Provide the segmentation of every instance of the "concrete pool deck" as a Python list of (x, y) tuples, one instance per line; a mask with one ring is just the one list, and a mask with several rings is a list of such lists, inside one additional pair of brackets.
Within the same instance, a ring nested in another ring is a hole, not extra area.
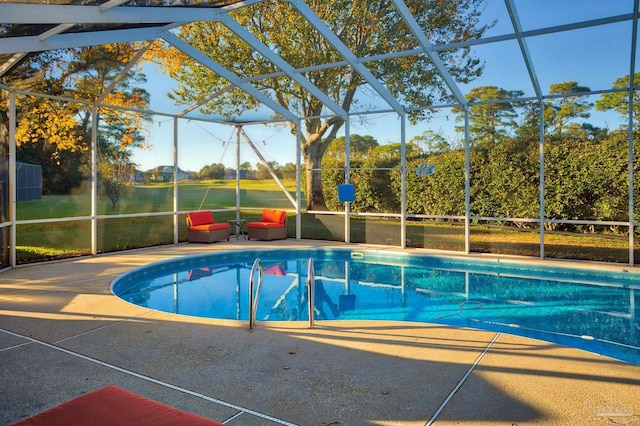
[[(304, 324), (260, 322), (252, 332), (245, 323), (211, 320), (162, 313), (129, 304), (110, 294), (110, 282), (118, 275), (134, 267), (174, 257), (220, 250), (280, 246), (286, 242), (233, 241), (229, 243), (183, 244), (16, 268), (0, 274), (0, 424), (11, 424), (102, 386), (114, 384), (168, 405), (232, 425), (424, 425), (430, 422), (436, 425), (541, 424), (574, 425), (617, 423), (640, 424), (640, 367), (604, 357), (540, 341), (503, 334), (427, 324), (391, 322), (317, 322), (313, 330)], [(323, 242), (287, 240), (286, 245), (309, 247), (329, 245)]]

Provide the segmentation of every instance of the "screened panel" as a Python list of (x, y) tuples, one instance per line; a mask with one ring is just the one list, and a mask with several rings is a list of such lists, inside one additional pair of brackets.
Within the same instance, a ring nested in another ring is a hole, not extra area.
[[(406, 70), (409, 81), (405, 81), (406, 77), (388, 78), (388, 88), (399, 101), (415, 108), (420, 108), (449, 103), (452, 99), (451, 91), (439, 74), (432, 61), (424, 55), (399, 56), (367, 63), (367, 68), (372, 70), (375, 75), (382, 79), (393, 71)], [(366, 109), (375, 110), (374, 105), (380, 105), (381, 101), (375, 102), (376, 98), (375, 94), (369, 86), (365, 86), (366, 94), (374, 93), (368, 97), (369, 102), (365, 104)], [(453, 63), (459, 55), (458, 50), (449, 50), (438, 53), (444, 56), (450, 56)], [(424, 86), (419, 90), (406, 90), (418, 81), (423, 82)]]
[(629, 263), (629, 242), (625, 227), (613, 230), (607, 226), (598, 226), (590, 225), (581, 227), (580, 232), (571, 233), (552, 231), (545, 231), (545, 256), (549, 258), (555, 258), (585, 260), (618, 263)]
[[(538, 123), (535, 112), (535, 104), (508, 102), (474, 104), (469, 108), (470, 172), (470, 210), (472, 218), (484, 218), (529, 219), (539, 217), (539, 148)], [(467, 97), (479, 102), (498, 98), (509, 99), (512, 95), (506, 90), (493, 86), (470, 92)], [(518, 226), (518, 222), (508, 221), (507, 226)]]
[[(178, 193), (178, 207), (179, 211), (208, 210), (235, 208), (235, 163), (236, 141), (235, 127), (184, 119), (178, 119), (177, 137), (178, 141), (178, 168), (187, 176), (179, 180)], [(173, 138), (173, 119), (168, 118), (154, 127), (153, 135), (160, 129), (164, 129), (163, 137), (167, 139)]]
[(355, 189), (355, 200), (351, 204), (351, 209), (354, 212), (369, 213), (382, 213), (387, 214), (400, 212), (400, 174), (399, 170), (393, 170), (373, 168), (352, 169), (350, 176)]
[(640, 263), (640, 227), (635, 226), (634, 231), (634, 245), (633, 249), (634, 257), (634, 265), (639, 265)]
[(496, 36), (502, 36), (514, 33), (514, 29), (510, 20), (507, 8), (503, 0), (487, 0), (484, 7), (481, 12), (480, 19), (480, 24), (488, 26), (483, 38), (486, 38)]
[[(241, 179), (240, 186), (241, 209), (256, 209), (261, 211), (263, 208), (267, 208), (287, 210), (295, 209), (286, 194), (276, 182), (272, 180)], [(295, 184), (288, 183), (287, 188), (287, 192), (293, 197), (295, 197)]]
[(539, 204), (539, 142), (533, 138), (526, 137), (522, 138), (505, 137), (493, 143), (474, 146), (471, 150), (470, 164), (471, 178), (471, 196), (470, 207), (472, 216), (484, 217), (529, 219), (539, 217), (540, 211)]
[(578, 22), (618, 16), (633, 13), (633, 0), (618, 0), (610, 2), (602, 2), (598, 0), (566, 0), (559, 2), (552, 0), (540, 0), (533, 2), (526, 0), (515, 0), (514, 3), (518, 11), (523, 28), (526, 31), (535, 29), (575, 23)]
[(240, 133), (239, 139), (241, 174), (244, 169), (247, 175), (240, 174), (240, 201), (243, 209), (251, 209), (274, 208), (288, 210), (294, 210), (296, 205), (296, 166), (295, 162), (296, 140), (292, 136), (286, 124), (276, 126), (254, 125), (244, 126), (235, 130)]
[(437, 250), (458, 251), (465, 251), (465, 234), (464, 221), (458, 220), (442, 220), (421, 218), (408, 218), (406, 234), (407, 235), (406, 246), (413, 248), (421, 248)]
[[(98, 142), (99, 151), (97, 158), (98, 180), (99, 189), (98, 210), (99, 214), (114, 215), (120, 214), (169, 212), (173, 210), (173, 184), (174, 180), (173, 135), (171, 126), (166, 126), (167, 133), (151, 136), (150, 129), (154, 120), (154, 115), (117, 109), (101, 108)], [(178, 169), (178, 181), (189, 178), (188, 173)]]
[(350, 222), (351, 238), (351, 242), (356, 243), (362, 243), (380, 245), (400, 246), (402, 244), (401, 237), (401, 222), (399, 218), (368, 216), (352, 216)]
[(302, 223), (301, 238), (313, 240), (340, 241), (345, 241), (345, 220), (344, 215), (324, 214), (315, 214), (303, 213), (301, 216)]
[[(500, 87), (509, 92), (510, 97), (517, 98), (535, 96), (535, 90), (528, 71), (517, 40), (508, 40), (501, 42), (483, 44), (470, 48), (471, 53), (484, 61), (484, 65), (479, 76), (466, 83), (460, 83), (460, 87), (465, 97), (474, 89), (485, 87)], [(497, 97), (492, 100), (499, 100)]]
[[(627, 222), (629, 218), (629, 177), (628, 158), (629, 152), (628, 135), (625, 124), (614, 114), (596, 111), (602, 104), (602, 97), (586, 96), (576, 96), (566, 98), (556, 99), (547, 103), (545, 110), (545, 127), (547, 131), (545, 138), (545, 215), (546, 219), (569, 220), (598, 220)], [(553, 229), (575, 231), (575, 227), (564, 225)], [(606, 128), (610, 124), (617, 127)]]
[(51, 222), (45, 223), (16, 225), (16, 264), (24, 264), (69, 258), (91, 254), (91, 222), (87, 220), (77, 220), (73, 221)]
[[(10, 233), (11, 229), (9, 220), (10, 194), (10, 190), (9, 181), (10, 177), (9, 168), (9, 141), (4, 137), (0, 139), (0, 268), (2, 269), (9, 266), (10, 241)], [(0, 111), (0, 129), (6, 128), (8, 121), (8, 117), (4, 112)], [(0, 99), (8, 99), (8, 93), (0, 88)], [(0, 134), (4, 133), (1, 129)]]
[(32, 96), (16, 96), (17, 112), (16, 139), (17, 143), (16, 210), (17, 220), (26, 220), (89, 216), (91, 212), (90, 160), (91, 156), (91, 110), (86, 104), (53, 100), (47, 98)]
[[(553, 85), (570, 81), (577, 81), (579, 85), (594, 90), (608, 89), (616, 79), (629, 73), (629, 65), (631, 46), (631, 20), (607, 25), (603, 25), (564, 32), (526, 38), (528, 45), (536, 70), (541, 88), (545, 94), (553, 94)], [(601, 67), (605, 62), (607, 67)]]
[(97, 229), (97, 252), (103, 253), (155, 246), (160, 245), (172, 244), (174, 239), (173, 224), (173, 215), (165, 216), (132, 217), (122, 218), (113, 218), (99, 219)]
[(345, 178), (346, 172), (344, 166), (344, 160), (324, 157), (323, 162), (323, 170), (309, 170), (305, 176), (305, 184), (310, 178), (321, 182), (322, 192), (325, 204), (328, 210), (338, 212), (344, 212), (345, 204), (340, 201), (338, 193), (338, 185), (345, 183)]
[[(456, 132), (456, 116), (451, 109), (440, 109), (430, 113), (429, 118), (414, 125), (407, 125), (407, 137), (406, 208), (408, 214), (447, 216), (460, 216), (465, 214), (465, 166), (464, 135)], [(394, 173), (395, 178), (399, 178), (398, 174)]]
[[(424, 155), (420, 158), (407, 161), (406, 186), (406, 206), (408, 214), (414, 214), (448, 216), (457, 216), (464, 215), (465, 210), (464, 157), (464, 150), (449, 150)], [(436, 166), (432, 175), (426, 175), (421, 171), (428, 166)]]
[(470, 242), (471, 252), (527, 256), (536, 257), (540, 256), (540, 241), (539, 226), (534, 223), (519, 223), (515, 224), (511, 223), (507, 224), (501, 221), (484, 220), (472, 223), (470, 230)]

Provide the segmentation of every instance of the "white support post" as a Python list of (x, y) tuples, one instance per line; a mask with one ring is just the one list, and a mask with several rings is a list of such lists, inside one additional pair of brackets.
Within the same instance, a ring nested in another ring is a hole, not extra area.
[(404, 113), (401, 116), (401, 248), (406, 249), (407, 234), (406, 223), (407, 225), (406, 216), (406, 170), (407, 172), (406, 163), (406, 117)]
[(635, 252), (634, 248), (635, 242), (635, 223), (634, 200), (634, 164), (633, 151), (634, 147), (633, 128), (633, 110), (634, 106), (633, 101), (633, 89), (630, 89), (629, 100), (629, 125), (628, 148), (628, 181), (629, 213), (629, 261), (629, 266), (634, 266), (635, 262)]
[(236, 181), (236, 212), (235, 219), (240, 221), (240, 133), (243, 126), (236, 125)]
[(178, 199), (179, 195), (178, 180), (178, 117), (173, 117), (173, 151), (174, 177), (173, 206), (174, 218), (173, 222), (174, 228), (174, 244), (178, 244), (179, 240), (179, 213), (179, 206)]
[(545, 127), (544, 118), (544, 103), (541, 98), (539, 102), (539, 173), (540, 177), (539, 188), (539, 204), (540, 208), (539, 212), (540, 218), (539, 230), (540, 238), (540, 258), (545, 259), (545, 247), (544, 243), (545, 237), (545, 173), (544, 169), (545, 161), (545, 142), (544, 131)]
[(97, 217), (98, 213), (97, 209), (98, 193), (98, 172), (97, 168), (98, 148), (98, 139), (99, 111), (95, 102), (92, 106), (92, 123), (91, 146), (91, 169), (91, 252), (93, 256), (97, 255), (98, 249), (98, 234)]
[(16, 243), (17, 239), (16, 236), (17, 232), (16, 217), (16, 197), (17, 193), (16, 188), (17, 184), (16, 161), (16, 99), (15, 92), (11, 91), (9, 97), (9, 204), (10, 208), (9, 215), (9, 219), (11, 222), (10, 243), (9, 262), (12, 268), (17, 266)]
[(629, 106), (628, 117), (628, 156), (629, 182), (628, 186), (629, 202), (629, 265), (634, 267), (635, 261), (635, 226), (634, 191), (634, 160), (633, 156), (634, 146), (634, 140), (633, 136), (634, 128), (633, 118), (634, 106), (635, 74), (635, 68), (638, 27), (639, 3), (637, 0), (634, 3), (632, 30), (630, 62), (630, 66), (628, 102)]
[(465, 253), (469, 255), (471, 246), (470, 241), (470, 189), (470, 149), (469, 126), (469, 106), (465, 104), (464, 112), (465, 152)]
[[(350, 164), (351, 158), (350, 151), (350, 119), (345, 121), (345, 179), (344, 181), (347, 185), (350, 181)], [(350, 226), (350, 202), (346, 200), (345, 205), (345, 220), (344, 224), (345, 234), (345, 243), (351, 243)]]
[(301, 173), (303, 172), (301, 162), (302, 147), (301, 144), (302, 139), (301, 134), (301, 127), (302, 123), (299, 119), (296, 123), (296, 198), (298, 202), (296, 208), (296, 239), (299, 240), (302, 238), (301, 231), (302, 226), (301, 225), (302, 218), (301, 213), (302, 194), (301, 187)]

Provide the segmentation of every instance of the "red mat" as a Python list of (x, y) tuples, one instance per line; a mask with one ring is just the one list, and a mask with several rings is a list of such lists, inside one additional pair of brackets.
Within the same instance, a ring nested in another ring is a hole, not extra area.
[(224, 426), (221, 423), (165, 405), (113, 385), (109, 385), (61, 404), (51, 409), (17, 423), (13, 426), (76, 426), (80, 425), (103, 426), (215, 426)]

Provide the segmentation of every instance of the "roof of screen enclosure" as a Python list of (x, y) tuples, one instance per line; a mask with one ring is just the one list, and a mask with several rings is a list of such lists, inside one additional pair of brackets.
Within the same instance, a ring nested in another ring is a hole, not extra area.
[[(493, 14), (487, 17), (487, 22), (499, 16), (498, 23), (477, 40), (434, 44), (427, 37), (403, 0), (391, 0), (399, 15), (415, 37), (413, 49), (406, 51), (392, 51), (376, 57), (359, 57), (343, 43), (303, 0), (287, 0), (339, 53), (343, 60), (336, 63), (311, 65), (297, 70), (229, 17), (229, 12), (241, 7), (248, 7), (263, 0), (214, 0), (201, 2), (197, 0), (57, 0), (53, 2), (37, 0), (10, 1), (0, 0), (0, 79), (29, 54), (49, 50), (105, 44), (152, 40), (161, 40), (185, 53), (228, 80), (230, 84), (247, 92), (273, 112), (287, 120), (303, 118), (277, 104), (269, 94), (258, 89), (251, 83), (274, 75), (243, 78), (232, 73), (178, 37), (175, 32), (180, 26), (197, 21), (219, 21), (228, 26), (255, 50), (272, 62), (282, 75), (292, 79), (324, 104), (326, 114), (347, 117), (348, 113), (303, 76), (313, 69), (348, 66), (356, 70), (366, 82), (368, 92), (379, 100), (381, 110), (401, 113), (424, 106), (408, 105), (393, 97), (386, 89), (384, 83), (369, 71), (367, 63), (401, 56), (422, 55), (432, 63), (449, 92), (448, 102), (430, 107), (444, 107), (467, 104), (465, 97), (471, 86), (455, 80), (438, 53), (442, 51), (469, 48), (489, 64), (496, 49), (510, 50), (509, 61), (501, 63), (499, 67), (510, 67), (523, 92), (519, 100), (540, 100), (550, 96), (547, 84), (572, 79), (570, 75), (561, 78), (545, 75), (554, 68), (537, 60), (545, 47), (562, 45), (566, 34), (578, 32), (583, 40), (584, 57), (593, 56), (599, 61), (609, 61), (612, 70), (608, 85), (586, 84), (594, 94), (611, 90), (611, 82), (619, 76), (635, 74), (638, 4), (639, 0), (620, 0), (605, 2), (598, 0), (564, 0), (575, 8), (569, 14), (558, 13), (555, 0), (487, 0), (487, 7)], [(612, 34), (609, 30), (624, 27), (624, 38), (609, 41), (629, 53), (620, 58), (608, 57), (608, 49), (599, 49), (594, 41)], [(589, 5), (597, 1), (607, 4), (606, 13), (590, 11)], [(474, 86), (487, 85), (502, 86), (501, 82), (492, 81), (490, 73), (484, 82), (480, 79), (474, 82)], [(185, 106), (179, 116), (189, 117), (200, 105)], [(575, 46), (566, 46), (567, 60), (580, 55)], [(575, 63), (573, 68), (588, 67), (588, 63)]]

